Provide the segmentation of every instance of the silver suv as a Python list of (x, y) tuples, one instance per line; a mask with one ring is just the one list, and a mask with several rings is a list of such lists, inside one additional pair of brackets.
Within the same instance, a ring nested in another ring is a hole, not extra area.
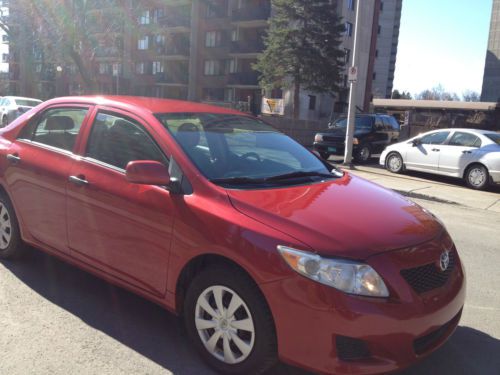
[(0, 123), (1, 127), (5, 127), (7, 125), (16, 118), (30, 109), (43, 102), (38, 99), (20, 97), (10, 96), (5, 96), (0, 99)]

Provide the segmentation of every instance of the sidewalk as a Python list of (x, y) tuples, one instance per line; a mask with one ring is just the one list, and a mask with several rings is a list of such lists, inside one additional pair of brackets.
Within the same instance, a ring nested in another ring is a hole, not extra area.
[[(460, 185), (460, 181), (446, 178), (439, 176), (408, 172), (405, 174), (393, 174), (376, 165), (356, 165), (355, 170), (348, 170), (348, 172), (394, 190), (406, 196), (436, 201), (445, 203), (462, 205), (468, 207), (496, 212), (500, 213), (500, 189), (497, 187), (493, 188), (488, 191), (476, 191)], [(419, 177), (421, 176), (429, 177), (429, 179)]]

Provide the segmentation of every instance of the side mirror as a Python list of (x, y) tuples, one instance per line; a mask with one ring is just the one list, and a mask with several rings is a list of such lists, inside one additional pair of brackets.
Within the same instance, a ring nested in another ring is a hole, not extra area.
[(171, 181), (167, 167), (163, 164), (157, 161), (145, 160), (139, 161), (130, 161), (127, 165), (125, 174), (127, 181), (135, 184), (156, 185), (169, 185)]
[(412, 140), (411, 142), (413, 147), (420, 145), (421, 143), (420, 139), (417, 138), (417, 139)]

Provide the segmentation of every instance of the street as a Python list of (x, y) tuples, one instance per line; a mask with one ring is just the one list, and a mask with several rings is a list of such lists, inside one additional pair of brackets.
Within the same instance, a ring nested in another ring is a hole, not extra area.
[[(153, 304), (36, 250), (32, 250), (25, 259), (15, 262), (0, 262), (0, 350), (1, 354), (0, 374), (122, 374), (212, 374), (186, 340), (180, 320)], [(414, 200), (436, 214), (444, 222), (455, 241), (465, 265), (467, 274), (467, 300), (461, 322), (456, 332), (443, 347), (414, 367), (400, 373), (402, 375), (427, 374), (499, 374), (500, 365), (500, 294), (496, 288), (500, 283), (500, 275), (497, 270), (500, 259), (498, 240), (500, 224), (500, 213), (456, 204), (443, 203), (425, 199)], [(304, 371), (279, 364), (270, 374), (308, 374)], [(467, 195), (468, 189), (462, 188)], [(496, 194), (489, 192), (480, 194)]]

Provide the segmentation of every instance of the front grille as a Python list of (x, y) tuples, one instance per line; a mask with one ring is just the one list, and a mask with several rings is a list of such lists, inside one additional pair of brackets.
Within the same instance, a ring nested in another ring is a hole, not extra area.
[(324, 141), (329, 142), (336, 143), (340, 145), (343, 145), (345, 140), (345, 138), (336, 137), (332, 136), (328, 136), (324, 135), (323, 138)]
[(444, 325), (432, 332), (426, 335), (421, 337), (414, 340), (413, 345), (415, 353), (419, 355), (423, 354), (433, 348), (443, 337), (448, 331), (451, 326), (458, 323), (462, 311), (460, 311), (453, 319)]
[(346, 361), (365, 359), (370, 357), (370, 352), (366, 343), (362, 340), (345, 336), (341, 336), (337, 335), (336, 338), (336, 343), (337, 355), (339, 359)]
[(444, 286), (455, 267), (455, 255), (453, 251), (450, 251), (449, 256), (449, 263), (448, 268), (442, 272), (438, 265), (432, 263), (413, 268), (402, 270), (401, 274), (411, 287), (419, 294)]

